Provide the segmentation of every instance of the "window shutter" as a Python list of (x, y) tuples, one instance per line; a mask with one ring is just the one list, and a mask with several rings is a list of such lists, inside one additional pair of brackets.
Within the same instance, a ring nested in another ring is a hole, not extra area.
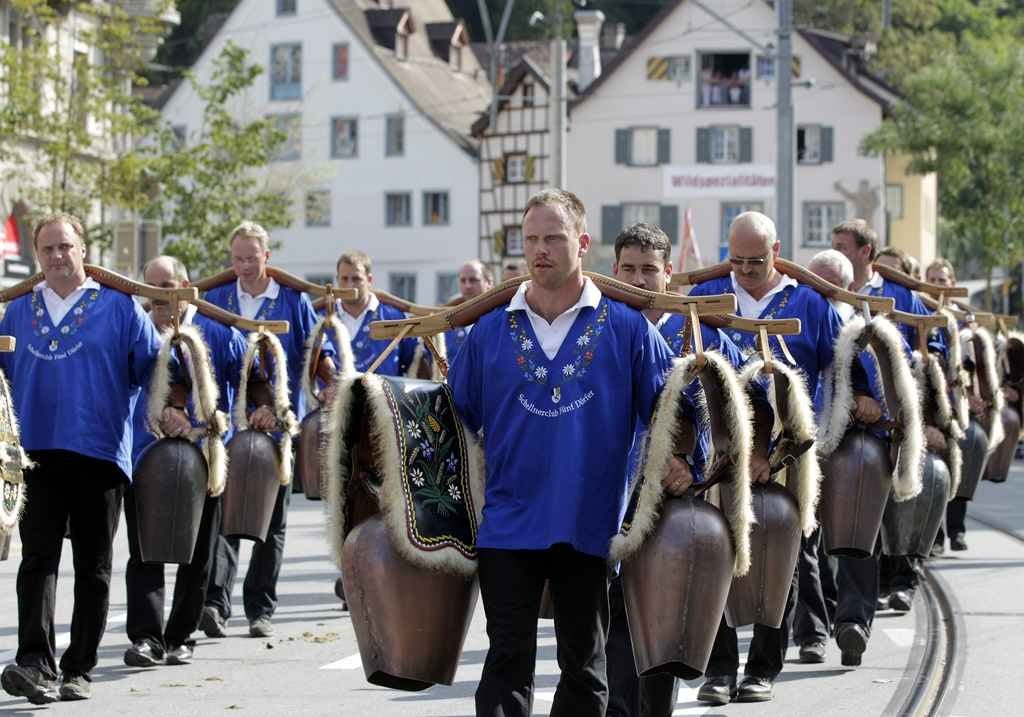
[(677, 243), (679, 240), (679, 235), (678, 206), (674, 205), (661, 205), (660, 212), (659, 222), (662, 229), (668, 237), (671, 243)]
[(526, 158), (524, 172), (524, 177), (526, 181), (533, 181), (535, 174), (535, 158), (531, 156)]
[(711, 163), (711, 133), (710, 128), (697, 127), (697, 138), (696, 157), (698, 163)]
[(499, 256), (503, 256), (505, 252), (506, 242), (505, 232), (504, 229), (497, 229), (493, 235), (493, 254)]
[(659, 164), (669, 164), (671, 161), (671, 130), (666, 128), (664, 129), (658, 129), (657, 138), (657, 156)]
[(820, 154), (821, 162), (833, 162), (833, 158), (834, 154), (833, 145), (834, 140), (833, 135), (833, 128), (822, 126), (820, 130), (820, 135), (821, 149)]
[(739, 163), (748, 163), (752, 162), (752, 127), (741, 127), (739, 131)]
[(615, 239), (622, 228), (623, 214), (621, 205), (604, 205), (602, 208), (602, 230), (601, 243), (609, 245), (614, 244)]
[(499, 184), (505, 182), (505, 163), (503, 158), (499, 158), (492, 161), (492, 174), (495, 184)]
[(630, 129), (617, 129), (615, 132), (615, 164), (630, 164), (630, 155), (631, 135), (632, 133)]

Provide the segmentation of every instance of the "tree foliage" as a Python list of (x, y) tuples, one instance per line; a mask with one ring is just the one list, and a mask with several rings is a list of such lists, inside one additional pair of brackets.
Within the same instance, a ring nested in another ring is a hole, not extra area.
[(209, 82), (203, 84), (191, 73), (185, 74), (204, 106), (201, 126), (184, 141), (166, 124), (156, 132), (151, 144), (134, 153), (133, 161), (146, 170), (155, 190), (147, 213), (163, 221), (163, 234), (171, 239), (163, 250), (181, 259), (197, 276), (221, 270), (229, 261), (228, 240), (231, 229), (243, 220), (256, 221), (269, 230), (289, 224), (291, 204), (288, 194), (271, 186), (262, 170), (286, 140), (286, 134), (264, 118), (244, 123), (238, 121), (234, 106), (240, 97), (263, 71), (261, 67), (249, 62), (247, 51), (229, 42), (215, 60)]
[[(23, 199), (35, 215), (58, 209), (87, 218), (99, 215), (110, 218), (106, 210), (113, 206), (134, 209), (147, 199), (139, 190), (141, 179), (130, 163), (122, 164), (121, 151), (155, 115), (132, 91), (144, 81), (140, 74), (163, 28), (154, 16), (131, 16), (115, 3), (70, 2), (52, 3), (45, 0), (10, 0), (10, 27), (16, 37), (0, 46), (0, 184), (6, 187), (8, 200)], [(90, 226), (89, 242), (107, 245), (113, 230), (102, 220)]]

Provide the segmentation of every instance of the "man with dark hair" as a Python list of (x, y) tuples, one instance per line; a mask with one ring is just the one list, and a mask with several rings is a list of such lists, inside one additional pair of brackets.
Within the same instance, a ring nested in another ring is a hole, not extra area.
[[(616, 575), (611, 581), (609, 590), (610, 622), (606, 648), (609, 689), (608, 717), (668, 717), (672, 714), (678, 695), (678, 680), (668, 673), (638, 678), (626, 616), (621, 577)], [(660, 227), (645, 223), (637, 223), (625, 229), (616, 237), (613, 273), (616, 278), (635, 287), (661, 293), (666, 291), (672, 272), (670, 240)], [(642, 313), (658, 330), (676, 357), (692, 350), (688, 317), (649, 309)], [(701, 332), (705, 349), (719, 351), (737, 368), (743, 364), (743, 358), (737, 347), (723, 332), (701, 324)], [(698, 383), (694, 381), (691, 385), (694, 400), (698, 399)], [(630, 464), (635, 465), (639, 457), (633, 454)], [(708, 433), (703, 430), (698, 432), (703, 440)]]

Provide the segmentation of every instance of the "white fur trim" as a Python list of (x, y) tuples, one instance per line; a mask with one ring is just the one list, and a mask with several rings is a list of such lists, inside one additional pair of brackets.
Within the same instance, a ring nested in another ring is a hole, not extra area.
[(956, 417), (962, 431), (966, 429), (970, 421), (969, 408), (966, 392), (968, 377), (963, 368), (963, 357), (959, 325), (958, 321), (949, 309), (940, 309), (938, 313), (945, 317), (947, 324), (946, 328), (949, 338), (947, 349), (947, 381), (952, 391), (954, 379), (959, 382), (960, 389), (958, 398), (954, 406)]
[[(801, 529), (808, 537), (817, 526), (816, 513), (822, 476), (815, 446), (812, 446), (797, 459), (796, 466), (782, 472), (781, 483), (786, 486), (797, 502), (800, 511)], [(799, 369), (792, 368), (781, 362), (773, 362), (773, 371), (782, 373), (788, 380), (789, 387), (786, 398), (789, 409), (789, 422), (782, 428), (789, 431), (794, 440), (799, 443), (816, 440), (816, 428), (809, 394), (803, 374)], [(740, 375), (739, 380), (745, 386), (755, 382), (764, 364), (763, 358), (752, 358)], [(775, 382), (774, 374), (769, 374), (768, 398), (777, 422), (781, 414), (776, 405)], [(792, 485), (788, 477), (792, 471), (796, 485)]]
[(852, 365), (859, 352), (855, 344), (865, 329), (866, 324), (862, 316), (858, 315), (851, 318), (843, 327), (835, 343), (832, 364), (826, 373), (822, 388), (825, 399), (825, 406), (819, 417), (817, 448), (820, 455), (826, 457), (832, 454), (838, 447), (851, 421), (851, 413), (853, 406), (853, 393), (851, 375)]
[(321, 318), (314, 326), (307, 339), (305, 349), (302, 374), (302, 390), (307, 399), (311, 411), (321, 406), (321, 402), (315, 391), (311, 379), (311, 364), (314, 348), (322, 345), (329, 332), (336, 350), (336, 378), (353, 375), (355, 371), (354, 357), (351, 348), (351, 338), (347, 329), (336, 314), (329, 314)]
[(994, 395), (989, 414), (989, 436), (988, 452), (990, 455), (997, 450), (1005, 438), (1005, 431), (1002, 420), (1002, 412), (1005, 407), (1005, 398), (1001, 389), (1001, 382), (996, 367), (996, 351), (991, 333), (983, 327), (978, 327), (975, 333), (982, 342), (984, 355), (979, 363), (976, 359), (976, 365), (985, 371), (988, 383), (992, 388)]
[(946, 453), (945, 458), (950, 474), (950, 484), (949, 499), (955, 497), (961, 480), (962, 468), (962, 454), (959, 444), (964, 435), (959, 423), (953, 413), (946, 377), (937, 357), (928, 353), (923, 362), (920, 352), (914, 351), (912, 363), (914, 374), (919, 386), (921, 395), (934, 397), (937, 413), (934, 424), (943, 434), (946, 440)]
[(238, 431), (247, 430), (249, 426), (247, 411), (247, 383), (261, 342), (266, 342), (269, 347), (274, 365), (271, 383), (272, 389), (273, 410), (278, 421), (278, 429), (281, 433), (279, 448), (279, 481), (281, 485), (289, 485), (292, 479), (293, 461), (291, 446), (292, 438), (299, 430), (298, 422), (291, 407), (288, 392), (288, 377), (286, 359), (282, 344), (275, 335), (261, 330), (249, 334), (247, 338), (247, 348), (244, 355), (238, 394), (234, 409), (235, 426)]
[[(218, 409), (219, 392), (207, 346), (201, 332), (197, 327), (181, 325), (178, 332), (192, 388), (191, 400), (198, 425), (189, 432), (187, 440), (198, 441), (207, 463), (208, 482), (207, 491), (211, 497), (219, 496), (224, 490), (227, 472), (227, 455), (223, 442), (227, 427), (226, 417)], [(162, 414), (167, 405), (171, 385), (169, 368), (174, 341), (174, 327), (168, 327), (161, 335), (161, 347), (154, 366), (147, 397), (147, 422), (150, 432), (159, 439), (165, 437), (160, 427)]]
[[(362, 374), (341, 381), (326, 415), (327, 446), (323, 470), (326, 497), (328, 543), (331, 556), (340, 570), (342, 548), (347, 529), (344, 523), (344, 497), (349, 465), (348, 450), (343, 441), (351, 414), (355, 383), (360, 382), (366, 395), (373, 458), (377, 473), (383, 478), (377, 501), (394, 549), (407, 561), (422, 568), (467, 576), (475, 574), (477, 562), (453, 548), (422, 552), (410, 544), (407, 534), (406, 517), (406, 499), (402, 484), (398, 445), (393, 418), (384, 391), (381, 378), (372, 374)], [(466, 442), (470, 489), (469, 496), (478, 526), (482, 518), (485, 470), (482, 450), (479, 443), (468, 428), (463, 425), (462, 430)]]
[[(421, 339), (417, 343), (413, 359), (410, 366), (406, 372), (406, 376), (410, 378), (418, 378), (423, 362), (427, 360), (429, 350), (426, 346), (425, 340)], [(443, 332), (430, 337), (434, 344), (435, 349), (442, 359), (447, 360), (446, 344)], [(440, 381), (444, 381), (445, 377), (437, 360), (431, 360), (431, 380)]]
[[(34, 465), (25, 452), (20, 441), (20, 428), (14, 409), (13, 398), (4, 372), (0, 369), (0, 404), (3, 410), (0, 420), (7, 423), (5, 434), (0, 440), (0, 473), (7, 482), (19, 485), (23, 483), (23, 472)], [(20, 491), (20, 500), (23, 501), (24, 491)], [(20, 515), (20, 507), (14, 513)]]
[[(616, 535), (611, 542), (610, 553), (612, 560), (623, 560), (639, 549), (656, 525), (664, 499), (662, 481), (679, 438), (680, 425), (675, 405), (696, 375), (690, 370), (695, 360), (694, 354), (676, 361), (659, 398), (656, 413), (643, 447), (644, 460), (630, 486), (630, 496), (642, 474), (644, 480), (628, 533)], [(735, 466), (729, 486), (730, 493), (725, 512), (729, 522), (735, 550), (734, 575), (741, 576), (748, 572), (750, 561), (749, 530), (754, 521), (749, 481), (749, 459), (752, 446), (752, 434), (749, 404), (730, 365), (713, 350), (704, 353), (718, 380), (722, 383), (725, 394), (733, 398), (715, 410), (725, 410), (730, 435), (729, 457)], [(712, 453), (706, 464), (709, 469), (715, 460)]]

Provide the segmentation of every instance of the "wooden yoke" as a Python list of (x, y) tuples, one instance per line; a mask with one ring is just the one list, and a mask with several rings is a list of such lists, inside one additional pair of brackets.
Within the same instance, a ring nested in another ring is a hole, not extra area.
[[(444, 306), (432, 306), (413, 303), (382, 290), (371, 289), (372, 293), (376, 296), (381, 303), (391, 306), (407, 314), (414, 316), (427, 316), (443, 310), (448, 304)], [(333, 304), (325, 294), (316, 299), (313, 304), (315, 310), (327, 310), (328, 305)], [(328, 285), (324, 289), (329, 289), (334, 299), (345, 298), (342, 292), (346, 293), (355, 290), (347, 289), (341, 289)]]
[[(353, 289), (345, 289), (311, 283), (292, 274), (278, 267), (268, 266), (266, 269), (267, 275), (278, 283), (300, 292), (304, 292), (316, 297), (325, 297), (329, 288), (334, 298), (347, 299), (355, 298), (357, 291)], [(202, 279), (193, 284), (199, 291), (204, 292), (236, 280), (238, 276), (233, 269), (228, 269), (213, 276)]]
[[(776, 257), (774, 263), (776, 271), (812, 288), (825, 297), (848, 304), (859, 310), (863, 310), (865, 306), (873, 313), (887, 313), (893, 310), (895, 302), (892, 298), (855, 293), (835, 285), (818, 276), (804, 267), (787, 260)], [(726, 261), (709, 267), (691, 272), (673, 274), (669, 286), (679, 287), (697, 284), (728, 276), (731, 271), (731, 264)]]
[(16, 337), (12, 336), (0, 336), (0, 352), (6, 353), (15, 351), (16, 346)]
[(946, 317), (940, 314), (920, 315), (893, 309), (888, 316), (898, 323), (909, 326), (915, 329), (918, 345), (916, 349), (920, 351), (923, 357), (927, 356), (928, 351), (927, 344), (927, 338), (933, 330), (946, 328), (947, 324)]
[(942, 286), (925, 282), (896, 269), (876, 262), (871, 266), (885, 279), (922, 294), (926, 294), (937, 299), (942, 303), (944, 298), (959, 297), (967, 297), (969, 293), (967, 287), (947, 286)]

